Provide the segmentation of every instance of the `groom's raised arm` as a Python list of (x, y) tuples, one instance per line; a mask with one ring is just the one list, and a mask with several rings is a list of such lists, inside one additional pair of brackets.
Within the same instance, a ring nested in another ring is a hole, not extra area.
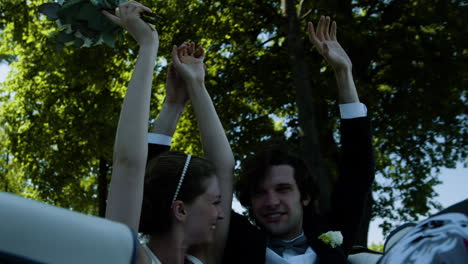
[(182, 80), (180, 76), (175, 70), (172, 65), (170, 65), (168, 71), (166, 79), (166, 97), (159, 114), (153, 125), (150, 133), (148, 133), (148, 161), (154, 158), (163, 152), (169, 150), (171, 141), (178, 122), (184, 110), (186, 105), (189, 100), (184, 80)]
[(352, 72), (352, 62), (337, 40), (337, 24), (328, 17), (321, 16), (316, 32), (314, 26), (310, 21), (308, 26), (309, 36), (311, 42), (317, 50), (334, 70), (339, 96), (341, 119), (341, 150), (339, 179), (332, 194), (332, 211), (329, 218), (333, 226), (342, 231), (344, 239), (343, 248), (347, 254), (355, 242), (363, 215), (364, 210), (374, 177), (374, 164), (371, 141), (371, 129), (365, 105), (360, 103)]
[[(153, 125), (151, 131), (148, 135), (148, 161), (165, 151), (169, 150), (171, 141), (177, 126), (177, 124), (189, 100), (186, 82), (181, 77), (172, 64), (171, 64), (168, 69), (165, 86), (166, 92), (166, 97), (159, 114)], [(186, 44), (185, 43), (176, 50), (180, 52), (184, 49)]]
[(337, 40), (336, 32), (337, 30), (337, 25), (335, 21), (332, 22), (330, 27), (331, 18), (322, 16), (318, 24), (316, 33), (313, 23), (309, 21), (308, 28), (310, 41), (317, 50), (334, 70), (338, 88), (339, 96), (339, 104), (359, 103), (359, 99), (352, 75), (352, 62)]

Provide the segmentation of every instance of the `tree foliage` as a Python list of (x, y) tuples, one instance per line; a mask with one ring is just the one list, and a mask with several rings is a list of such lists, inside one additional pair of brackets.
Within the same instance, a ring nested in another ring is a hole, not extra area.
[(372, 243), (369, 247), (369, 249), (380, 252), (383, 252), (384, 250), (384, 245), (383, 243), (375, 244), (377, 243)]
[[(467, 50), (466, 5), (464, 1), (426, 0), (368, 0), (328, 1), (297, 1), (297, 9), (302, 41), (309, 47), (305, 30), (307, 21), (317, 21), (321, 14), (332, 16), (338, 22), (338, 38), (353, 61), (354, 74), (361, 99), (367, 105), (374, 127), (374, 141), (378, 179), (374, 186), (374, 216), (380, 216), (389, 221), (413, 220), (439, 206), (434, 200), (434, 186), (440, 182), (437, 173), (440, 167), (454, 167), (457, 161), (467, 162), (466, 91), (468, 77)], [(37, 11), (37, 7), (46, 1), (3, 0), (0, 4), (0, 59), (8, 59), (13, 70), (2, 85), (0, 115), (3, 136), (1, 159), (2, 169), (17, 172), (18, 178), (0, 178), (2, 189), (23, 193), (27, 189), (36, 191), (35, 197), (58, 205), (92, 213), (98, 213), (98, 199), (102, 202), (105, 196), (97, 186), (99, 175), (108, 177), (111, 160), (112, 147), (121, 102), (135, 59), (136, 44), (129, 38), (112, 48), (104, 46), (77, 49), (68, 46), (58, 53), (47, 36), (56, 26)], [(263, 141), (280, 138), (298, 149), (301, 134), (295, 101), (297, 91), (293, 81), (287, 43), (287, 24), (280, 1), (182, 1), (142, 1), (164, 18), (159, 25), (160, 45), (151, 115), (156, 116), (164, 93), (164, 75), (171, 46), (190, 39), (207, 47), (207, 85), (239, 161), (261, 148)], [(336, 100), (337, 96), (332, 71), (313, 50), (302, 57), (310, 71), (308, 77), (314, 90), (314, 107), (317, 117), (322, 154), (330, 177), (336, 175), (338, 114)], [(193, 113), (186, 111), (174, 139), (174, 147), (197, 154), (201, 153)]]

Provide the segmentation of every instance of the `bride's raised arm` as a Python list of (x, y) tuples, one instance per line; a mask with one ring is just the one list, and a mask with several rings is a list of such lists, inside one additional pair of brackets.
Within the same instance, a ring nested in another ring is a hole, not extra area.
[(188, 92), (198, 123), (205, 158), (212, 162), (215, 168), (215, 173), (218, 179), (220, 189), (222, 196), (219, 205), (225, 218), (217, 224), (214, 241), (206, 251), (197, 249), (194, 253), (207, 263), (218, 263), (223, 253), (229, 227), (233, 187), (233, 172), (235, 163), (232, 151), (223, 127), (219, 119), (210, 96), (205, 86), (205, 70), (203, 62), (204, 58), (204, 49), (200, 46), (196, 49), (194, 42), (184, 43), (186, 50), (179, 50), (174, 46), (172, 54), (173, 65), (177, 71), (184, 79), (186, 83)]
[(120, 16), (118, 17), (104, 11), (106, 17), (127, 30), (139, 44), (138, 58), (123, 102), (114, 145), (112, 178), (107, 203), (106, 218), (127, 224), (134, 232), (138, 232), (138, 228), (141, 210), (144, 179), (147, 155), (147, 137), (151, 90), (154, 66), (159, 44), (158, 33), (153, 27), (143, 21), (140, 17), (142, 13), (151, 12), (150, 9), (136, 2), (130, 1), (119, 6)]

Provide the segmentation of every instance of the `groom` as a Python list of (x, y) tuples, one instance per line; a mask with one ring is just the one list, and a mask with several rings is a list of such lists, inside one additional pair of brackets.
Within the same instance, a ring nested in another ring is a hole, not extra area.
[[(243, 165), (236, 193), (243, 206), (247, 208), (250, 218), (254, 220), (255, 226), (246, 217), (232, 212), (231, 221), (222, 263), (335, 263), (346, 263), (347, 255), (356, 238), (358, 228), (363, 216), (364, 206), (374, 178), (374, 169), (369, 122), (366, 107), (360, 103), (352, 75), (352, 65), (349, 58), (336, 39), (336, 22), (330, 23), (330, 17), (321, 17), (316, 32), (309, 22), (310, 41), (334, 70), (338, 86), (341, 118), (341, 153), (340, 174), (331, 197), (331, 212), (319, 213), (316, 209), (318, 188), (302, 159), (281, 148), (272, 147), (248, 159)], [(154, 156), (161, 151), (159, 145), (169, 145), (171, 138), (164, 135), (173, 135), (176, 121), (168, 132), (150, 136), (149, 156)], [(338, 239), (326, 242), (317, 237), (329, 231), (339, 231), (344, 238), (341, 244)]]
[[(330, 24), (330, 17), (322, 17), (315, 32), (313, 25), (309, 23), (310, 41), (331, 66), (334, 70), (338, 86), (341, 117), (341, 155), (340, 174), (331, 197), (331, 211), (321, 215), (316, 209), (318, 188), (302, 159), (291, 154), (283, 148), (274, 147), (263, 151), (244, 162), (241, 175), (236, 187), (236, 193), (242, 205), (248, 209), (248, 214), (259, 228), (254, 227), (244, 216), (233, 214), (223, 263), (345, 263), (350, 249), (355, 242), (359, 226), (363, 216), (364, 208), (374, 177), (374, 167), (371, 143), (370, 126), (365, 107), (359, 100), (352, 76), (351, 61), (336, 39), (336, 22)], [(319, 239), (319, 236), (329, 231), (339, 231), (344, 238), (341, 244), (338, 238), (333, 241)]]

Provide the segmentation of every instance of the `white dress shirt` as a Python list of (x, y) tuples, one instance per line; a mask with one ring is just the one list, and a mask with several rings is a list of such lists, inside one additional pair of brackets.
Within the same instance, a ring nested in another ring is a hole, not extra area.
[[(265, 262), (267, 264), (314, 264), (317, 260), (317, 256), (313, 249), (309, 246), (303, 254), (299, 254), (295, 251), (291, 249), (286, 249), (282, 252), (282, 256), (278, 255), (275, 251), (267, 247), (266, 249)], [(286, 240), (283, 242), (292, 242), (300, 237), (304, 236), (304, 232), (296, 238), (290, 240)]]
[(274, 252), (274, 251), (269, 248), (266, 248), (266, 252), (265, 261), (266, 264), (307, 264), (316, 263), (317, 259), (317, 255), (316, 254), (311, 248), (312, 247), (308, 247), (305, 253), (297, 255), (293, 254), (288, 254), (286, 249), (282, 256), (280, 256)]

